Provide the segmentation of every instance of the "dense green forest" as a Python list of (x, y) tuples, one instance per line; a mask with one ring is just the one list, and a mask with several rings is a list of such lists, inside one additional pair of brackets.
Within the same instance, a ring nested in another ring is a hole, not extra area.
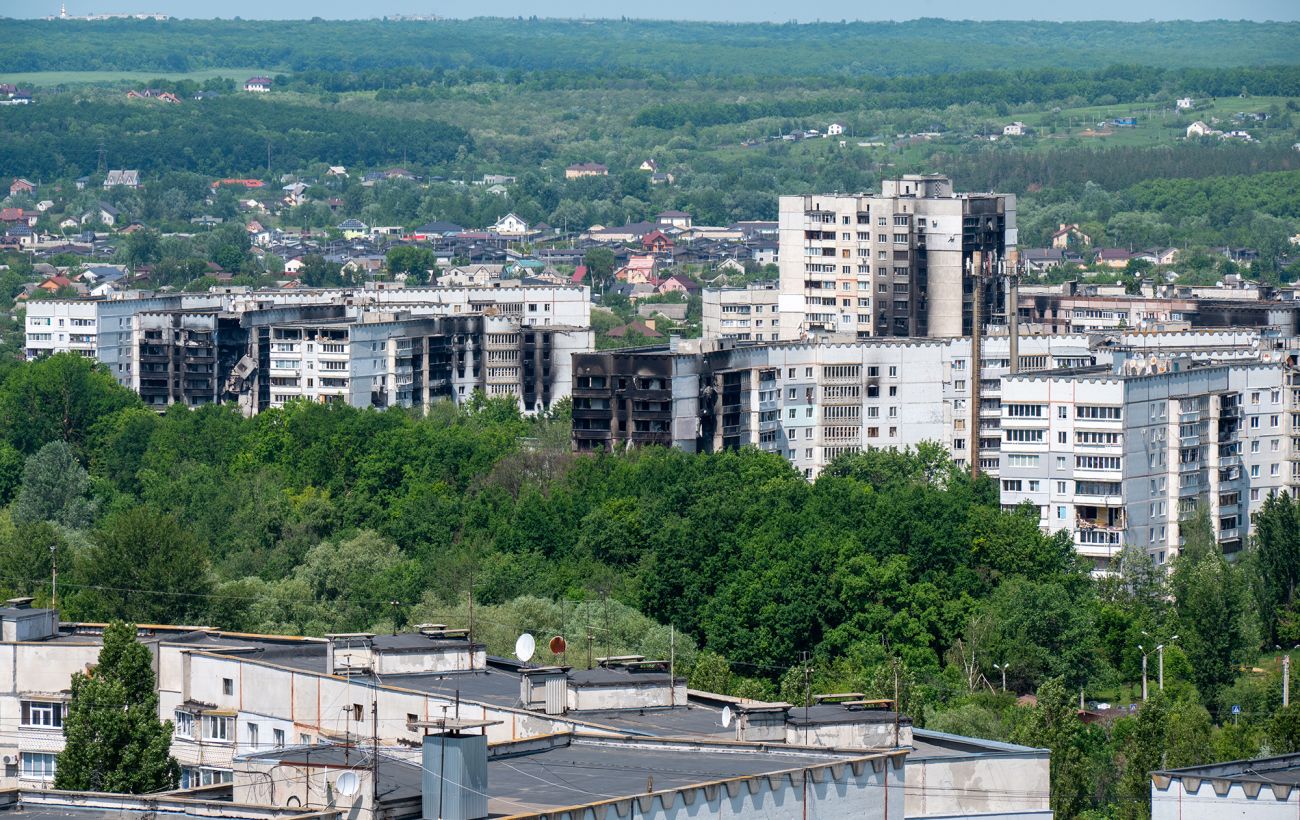
[(74, 22), (3, 20), (7, 36), (0, 50), (0, 63), (10, 71), (125, 70), (185, 71), (209, 67), (359, 70), (397, 66), (439, 67), (484, 66), (504, 70), (647, 68), (678, 77), (765, 73), (879, 75), (934, 73), (1004, 66), (1094, 68), (1116, 63), (1116, 55), (1137, 55), (1154, 65), (1215, 67), (1291, 63), (1300, 27), (1293, 23), (1211, 22), (1112, 23), (980, 22), (922, 19), (906, 22), (851, 22), (778, 25), (599, 20), (481, 19), (432, 22), (199, 20)]
[[(541, 420), (521, 418), (512, 403), (477, 397), (465, 407), (433, 406), (426, 415), (301, 402), (247, 420), (230, 407), (172, 408), (159, 416), (85, 358), (62, 355), (38, 362), (6, 365), (0, 373), (0, 590), (49, 600), (52, 554), (59, 561), (59, 606), (65, 618), (209, 624), (235, 629), (315, 633), (380, 629), (429, 620), (463, 623), (472, 593), (478, 634), (500, 653), (519, 629), (592, 638), (595, 652), (663, 653), (670, 625), (693, 686), (749, 696), (798, 700), (804, 687), (800, 653), (811, 652), (815, 690), (891, 694), (896, 670), (903, 682), (904, 706), (920, 725), (1052, 747), (1054, 805), (1063, 817), (1142, 817), (1149, 769), (1296, 749), (1300, 743), (1299, 709), (1281, 709), (1275, 656), (1259, 661), (1261, 647), (1300, 642), (1295, 586), (1300, 569), (1300, 508), (1285, 497), (1271, 499), (1259, 517), (1260, 537), (1242, 560), (1225, 562), (1203, 513), (1188, 523), (1187, 546), (1168, 576), (1138, 550), (1120, 556), (1113, 577), (1099, 583), (1075, 557), (1068, 538), (1042, 535), (1033, 509), (1002, 511), (994, 482), (956, 470), (938, 445), (911, 452), (875, 451), (842, 458), (811, 485), (778, 456), (747, 450), (707, 456), (655, 449), (606, 456), (571, 453), (565, 408)], [(1137, 712), (1106, 727), (1068, 721), (1079, 696), (1123, 702), (1135, 698), (1143, 645), (1165, 642), (1166, 687)], [(994, 663), (1008, 667), (1008, 694), (994, 680)], [(1037, 692), (1037, 707), (1015, 706), (1020, 692)], [(1224, 720), (1232, 704), (1243, 707), (1239, 721)], [(1240, 671), (1256, 661), (1266, 666), (1263, 674)]]

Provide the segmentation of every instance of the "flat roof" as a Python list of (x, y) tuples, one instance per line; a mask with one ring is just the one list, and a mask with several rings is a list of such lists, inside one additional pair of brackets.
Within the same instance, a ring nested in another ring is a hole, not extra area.
[(923, 729), (913, 729), (912, 733), (913, 741), (911, 745), (913, 750), (907, 759), (914, 760), (975, 756), (1006, 755), (1016, 756), (1021, 755), (1050, 756), (1049, 750), (998, 741), (963, 736)]
[(565, 744), (517, 756), (493, 756), (489, 762), (489, 811), (512, 813), (592, 803), (740, 777), (761, 775), (826, 764), (840, 760), (867, 756), (863, 753), (848, 754), (824, 753), (806, 749), (780, 750), (755, 745), (641, 741), (574, 736)]
[(1153, 776), (1160, 775), (1176, 778), (1192, 777), (1204, 779), (1224, 779), (1246, 782), (1258, 782), (1266, 784), (1277, 784), (1300, 785), (1300, 754), (1285, 755), (1259, 759), (1235, 761), (1152, 772)]

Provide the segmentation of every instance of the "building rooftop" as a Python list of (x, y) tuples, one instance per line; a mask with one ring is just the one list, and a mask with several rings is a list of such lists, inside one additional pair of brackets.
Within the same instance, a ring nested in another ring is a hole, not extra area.
[(1166, 787), (1169, 779), (1225, 780), (1244, 783), (1280, 784), (1293, 786), (1300, 785), (1300, 753), (1273, 757), (1236, 761), (1152, 772), (1152, 776), (1158, 783), (1164, 778)]

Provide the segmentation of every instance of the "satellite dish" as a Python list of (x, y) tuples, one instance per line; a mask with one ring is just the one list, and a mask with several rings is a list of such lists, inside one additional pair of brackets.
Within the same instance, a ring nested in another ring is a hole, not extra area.
[(733, 713), (730, 706), (726, 706), (722, 709), (721, 718), (721, 723), (724, 728), (728, 728), (731, 724), (733, 720)]
[(522, 662), (528, 662), (534, 655), (536, 648), (536, 643), (534, 637), (528, 633), (523, 633), (518, 638), (515, 645), (515, 656)]
[(558, 655), (564, 653), (567, 648), (567, 643), (562, 636), (554, 636), (549, 642), (548, 646), (551, 652), (552, 653)]
[(356, 773), (352, 771), (344, 771), (337, 779), (335, 783), (338, 793), (344, 796), (351, 796), (356, 794), (359, 789), (359, 779)]

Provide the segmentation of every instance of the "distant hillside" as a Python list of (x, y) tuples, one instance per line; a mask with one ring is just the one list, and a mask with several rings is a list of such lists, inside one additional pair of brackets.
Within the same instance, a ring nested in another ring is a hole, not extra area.
[(1300, 23), (1260, 23), (1241, 21), (1130, 23), (967, 22), (926, 20), (892, 23), (740, 24), (633, 21), (592, 21), (484, 18), (465, 21), (411, 22), (367, 21), (127, 21), (82, 22), (0, 20), (0, 66), (11, 72), (72, 71), (142, 71), (181, 72), (220, 67), (267, 66), (292, 71), (311, 70), (352, 71), (401, 66), (539, 71), (633, 70), (670, 76), (900, 76), (1014, 67), (1098, 68), (1118, 64), (1205, 68), (1296, 63)]

